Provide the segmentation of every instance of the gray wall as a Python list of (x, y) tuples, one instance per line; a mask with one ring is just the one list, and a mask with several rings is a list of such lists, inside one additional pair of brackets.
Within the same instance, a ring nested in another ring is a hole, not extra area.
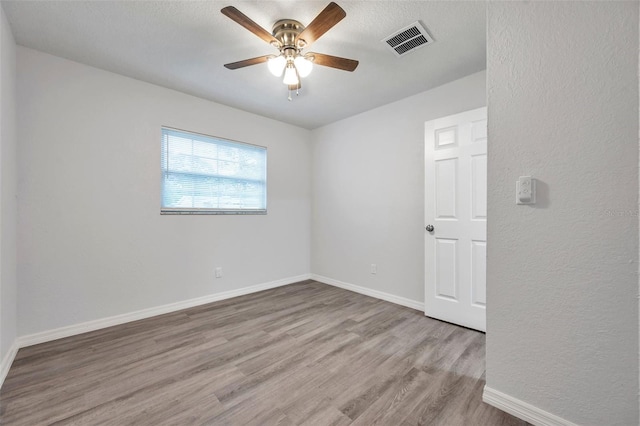
[[(480, 72), (430, 90), (323, 127), (313, 131), (312, 272), (320, 276), (411, 300), (417, 305), (424, 301), (424, 121), (476, 108), (486, 105), (485, 72)], [(371, 263), (377, 264), (377, 275), (370, 274)]]
[[(18, 99), (20, 217), (19, 222), (19, 336), (251, 286), (308, 274), (310, 269), (310, 131), (22, 47), (18, 49)], [(248, 216), (160, 216), (160, 130), (163, 125), (265, 146), (268, 150), (268, 215)], [(223, 267), (224, 278), (215, 279), (214, 267)]]
[[(16, 232), (17, 203), (16, 190), (17, 168), (16, 153), (17, 138), (16, 119), (16, 46), (3, 10), (0, 5), (0, 360), (4, 359), (13, 343), (17, 332), (17, 295)], [(5, 362), (0, 365), (5, 366)]]
[[(488, 8), (488, 112), (489, 118), (488, 211), (488, 251), (487, 386), (573, 422), (588, 425), (638, 425), (638, 2), (490, 2)], [(540, 181), (537, 206), (515, 206), (515, 181), (520, 175), (531, 175)]]

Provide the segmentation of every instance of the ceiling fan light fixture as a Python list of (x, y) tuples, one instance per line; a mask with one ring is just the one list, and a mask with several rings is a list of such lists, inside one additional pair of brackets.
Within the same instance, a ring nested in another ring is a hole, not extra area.
[(302, 56), (298, 56), (294, 59), (294, 63), (300, 77), (303, 78), (307, 77), (311, 72), (313, 67), (312, 62)]
[(285, 69), (284, 74), (283, 83), (287, 85), (298, 85), (299, 83), (298, 74), (297, 76), (297, 71), (293, 63), (294, 62), (288, 62)]
[(281, 55), (275, 56), (269, 59), (267, 63), (269, 70), (274, 76), (278, 77), (282, 77), (285, 67), (286, 63), (286, 59)]
[(345, 17), (346, 13), (342, 8), (332, 1), (306, 27), (298, 21), (291, 19), (281, 19), (275, 22), (270, 33), (233, 6), (228, 6), (221, 9), (221, 13), (228, 17), (280, 51), (279, 54), (265, 55), (223, 65), (227, 68), (233, 70), (266, 62), (271, 73), (275, 76), (283, 78), (283, 82), (288, 88), (290, 101), (293, 90), (297, 94), (301, 87), (301, 79), (307, 77), (311, 72), (314, 64), (346, 71), (354, 71), (358, 65), (358, 61), (319, 53), (307, 52), (302, 52)]

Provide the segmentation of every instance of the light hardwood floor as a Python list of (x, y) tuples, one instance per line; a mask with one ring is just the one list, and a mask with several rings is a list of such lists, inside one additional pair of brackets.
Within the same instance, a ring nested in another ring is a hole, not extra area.
[(0, 423), (4, 425), (184, 425), (188, 424), (233, 425), (522, 425), (527, 424), (480, 401), (484, 380), (485, 334), (427, 318), (420, 312), (316, 282), (308, 281), (21, 349), (0, 392)]

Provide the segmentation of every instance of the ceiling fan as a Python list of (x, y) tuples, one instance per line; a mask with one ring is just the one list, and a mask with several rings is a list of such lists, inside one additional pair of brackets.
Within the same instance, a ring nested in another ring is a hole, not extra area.
[(284, 75), (283, 81), (288, 87), (290, 101), (292, 90), (298, 92), (301, 87), (301, 79), (307, 76), (311, 71), (313, 64), (319, 65), (352, 72), (357, 68), (359, 61), (325, 54), (311, 52), (303, 53), (303, 49), (307, 48), (346, 16), (346, 12), (333, 1), (305, 28), (299, 21), (289, 19), (280, 19), (273, 25), (272, 34), (261, 27), (233, 6), (229, 6), (221, 9), (222, 13), (280, 51), (278, 55), (265, 55), (232, 63), (224, 64), (225, 67), (232, 70), (267, 62), (269, 69), (274, 75), (279, 77)]

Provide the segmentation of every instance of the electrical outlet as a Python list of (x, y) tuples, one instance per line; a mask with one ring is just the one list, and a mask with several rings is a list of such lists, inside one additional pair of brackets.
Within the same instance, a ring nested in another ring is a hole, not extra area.
[(377, 274), (377, 265), (375, 264), (371, 264), (371, 274)]
[(217, 278), (221, 278), (223, 276), (223, 272), (222, 267), (216, 267), (215, 270), (215, 277)]

